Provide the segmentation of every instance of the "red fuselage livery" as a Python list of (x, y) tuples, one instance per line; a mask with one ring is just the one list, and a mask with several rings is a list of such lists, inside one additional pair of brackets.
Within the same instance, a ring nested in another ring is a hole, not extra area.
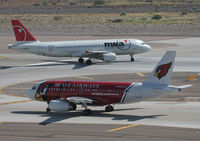
[(92, 105), (97, 106), (120, 103), (123, 95), (125, 91), (132, 83), (124, 82), (102, 82), (82, 81), (46, 81), (42, 83), (41, 83), (37, 90), (37, 94), (35, 95), (35, 99), (41, 101), (49, 101), (59, 99), (65, 99), (69, 97), (83, 97), (91, 99), (94, 101)]

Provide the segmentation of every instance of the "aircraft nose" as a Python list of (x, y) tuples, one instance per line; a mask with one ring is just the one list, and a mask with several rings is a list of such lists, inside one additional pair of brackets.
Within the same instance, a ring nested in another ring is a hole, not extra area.
[(144, 47), (145, 52), (149, 51), (153, 48), (151, 46), (146, 44)]
[(32, 99), (33, 100), (35, 100), (35, 94), (36, 94), (34, 90), (33, 89), (29, 89), (31, 90), (28, 90), (26, 94), (27, 96), (28, 97)]

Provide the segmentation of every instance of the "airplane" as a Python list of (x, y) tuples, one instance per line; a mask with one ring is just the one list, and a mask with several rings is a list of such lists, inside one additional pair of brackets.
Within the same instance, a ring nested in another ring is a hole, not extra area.
[(17, 50), (17, 51), (30, 53), (44, 56), (57, 57), (78, 57), (79, 59), (78, 58), (79, 63), (84, 63), (84, 58), (90, 58), (85, 63), (89, 65), (92, 64), (91, 58), (92, 59), (97, 59), (110, 62), (116, 60), (116, 55), (119, 55), (130, 54), (131, 60), (132, 61), (136, 60), (132, 57), (136, 54), (143, 53), (148, 51), (152, 48), (147, 44), (140, 40), (134, 39), (117, 39), (95, 40), (88, 40), (66, 41), (43, 42), (38, 41), (27, 29), (19, 20), (11, 20), (14, 32), (16, 38), (17, 44), (10, 44), (8, 45), (9, 49)]
[(72, 81), (68, 80), (64, 81), (44, 81), (36, 83), (31, 89), (27, 91), (27, 96), (34, 100), (43, 101), (47, 102), (48, 105), (46, 109), (47, 112), (53, 111), (58, 112), (63, 112), (67, 111), (76, 110), (78, 104), (82, 105), (85, 109), (83, 111), (83, 116), (91, 115), (91, 110), (86, 107), (89, 106), (106, 106), (104, 111), (109, 112), (114, 111), (113, 104), (119, 104), (139, 102), (145, 100), (156, 97), (158, 97), (175, 92), (181, 91), (182, 88), (187, 88), (193, 85), (188, 85), (176, 86), (170, 85), (171, 80), (171, 76), (173, 69), (175, 59), (176, 51), (167, 51), (161, 60), (152, 72), (147, 79), (142, 82), (128, 83), (130, 82), (110, 82), (76, 81)]

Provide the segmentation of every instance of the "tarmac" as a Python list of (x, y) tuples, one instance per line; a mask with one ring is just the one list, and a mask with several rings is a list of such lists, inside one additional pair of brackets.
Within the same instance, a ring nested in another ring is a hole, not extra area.
[[(0, 55), (0, 79), (0, 136), (1, 140), (63, 140), (125, 140), (174, 140), (199, 140), (200, 136), (200, 110), (199, 96), (200, 57), (199, 37), (187, 37), (161, 38), (151, 37), (151, 40), (146, 39), (150, 44), (154, 45), (152, 51), (144, 54), (135, 55), (136, 62), (129, 62), (130, 56), (118, 56), (116, 62), (109, 63), (96, 60), (90, 66), (78, 64), (76, 58), (54, 58), (38, 56), (30, 54), (14, 54), (16, 52), (2, 51)], [(144, 80), (158, 62), (162, 56), (167, 50), (176, 50), (177, 54), (172, 83), (177, 85), (188, 84), (193, 84), (194, 86), (174, 95), (156, 99), (149, 101), (145, 101), (131, 104), (115, 105), (115, 111), (108, 113), (104, 112), (104, 107), (88, 107), (92, 109), (92, 115), (88, 117), (82, 116), (82, 108), (78, 106), (78, 110), (73, 112), (59, 113), (53, 112), (49, 114), (45, 112), (46, 104), (41, 102), (33, 101), (23, 96), (25, 92), (34, 82), (49, 79), (69, 79), (95, 81), (95, 80), (106, 81), (140, 81)], [(195, 75), (196, 79), (190, 81), (186, 80), (188, 75)], [(5, 48), (4, 43), (0, 48)]]

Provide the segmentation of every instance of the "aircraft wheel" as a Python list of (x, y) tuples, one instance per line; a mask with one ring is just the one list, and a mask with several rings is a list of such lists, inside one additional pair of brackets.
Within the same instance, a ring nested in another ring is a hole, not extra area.
[(77, 105), (76, 104), (72, 104), (72, 110), (76, 110), (77, 109)]
[(89, 58), (86, 62), (87, 65), (91, 65), (92, 63), (92, 62)]
[(50, 112), (52, 110), (50, 108), (46, 108), (46, 112)]
[(131, 62), (134, 62), (136, 60), (133, 58), (131, 58)]
[(133, 56), (133, 54), (130, 54), (131, 59), (129, 60), (132, 62), (136, 61), (135, 60)]
[(83, 110), (83, 116), (87, 116), (91, 115), (91, 110), (89, 109), (85, 110)]
[(84, 59), (83, 58), (79, 58), (78, 61), (79, 63), (83, 63), (84, 61)]
[(110, 106), (106, 106), (105, 110), (106, 112), (110, 112), (114, 111), (114, 110), (113, 106), (109, 105)]

